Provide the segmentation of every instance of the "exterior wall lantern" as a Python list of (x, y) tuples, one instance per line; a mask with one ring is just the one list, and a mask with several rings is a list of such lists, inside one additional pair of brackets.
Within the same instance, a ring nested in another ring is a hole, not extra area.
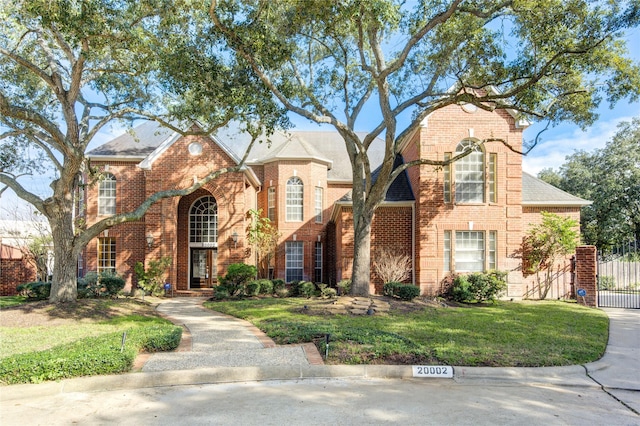
[(237, 245), (239, 236), (236, 230), (234, 230), (231, 236), (232, 239), (234, 243), (234, 248), (237, 248)]
[(146, 236), (146, 242), (149, 249), (151, 249), (153, 245), (154, 239), (153, 235), (150, 233), (149, 232)]

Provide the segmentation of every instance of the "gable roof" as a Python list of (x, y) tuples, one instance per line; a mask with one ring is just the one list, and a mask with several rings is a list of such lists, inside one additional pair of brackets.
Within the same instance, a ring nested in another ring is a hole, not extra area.
[(156, 122), (148, 121), (135, 127), (106, 143), (98, 147), (87, 152), (87, 156), (93, 159), (99, 159), (106, 158), (113, 160), (113, 158), (134, 160), (139, 159), (143, 159), (149, 155), (165, 141), (173, 136), (177, 133), (170, 129), (161, 126)]
[(522, 206), (528, 206), (579, 207), (589, 205), (593, 202), (575, 196), (564, 191), (533, 176), (523, 171), (522, 176)]

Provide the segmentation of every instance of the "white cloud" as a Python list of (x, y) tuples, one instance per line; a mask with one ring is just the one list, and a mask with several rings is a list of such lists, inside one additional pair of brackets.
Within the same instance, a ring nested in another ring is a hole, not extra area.
[[(543, 142), (536, 146), (528, 155), (523, 158), (523, 170), (534, 175), (544, 168), (558, 169), (565, 161), (566, 156), (570, 155), (579, 150), (590, 152), (604, 147), (617, 131), (618, 123), (625, 121), (631, 121), (633, 115), (626, 115), (613, 117), (599, 121), (584, 131), (574, 125), (564, 131), (560, 130), (555, 134), (543, 136)], [(640, 115), (640, 107), (636, 105), (637, 115)], [(525, 137), (533, 138), (533, 133), (529, 135), (525, 133)]]

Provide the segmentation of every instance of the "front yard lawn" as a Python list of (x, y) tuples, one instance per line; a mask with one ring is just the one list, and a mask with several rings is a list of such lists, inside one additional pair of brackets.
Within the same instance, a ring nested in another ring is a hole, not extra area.
[[(130, 371), (136, 356), (140, 351), (155, 352), (175, 349), (180, 341), (182, 329), (157, 316), (152, 306), (129, 299), (82, 299), (75, 303), (56, 306), (41, 302), (32, 302), (1, 309), (0, 314), (0, 384), (30, 383), (89, 375), (120, 373)], [(126, 331), (126, 337), (123, 344), (123, 335)]]
[(608, 337), (608, 317), (601, 311), (571, 303), (550, 301), (530, 302), (510, 302), (502, 301), (482, 306), (438, 307), (425, 305), (403, 310), (393, 309), (387, 314), (377, 314), (372, 316), (334, 315), (322, 309), (322, 304), (332, 303), (325, 300), (265, 298), (205, 303), (208, 308), (248, 320), (262, 330), (279, 344), (297, 343), (314, 341), (320, 352), (325, 353), (324, 338), (326, 333), (330, 334), (329, 356), (326, 362), (332, 364), (434, 364), (461, 366), (514, 366), (523, 367), (556, 366), (582, 364), (596, 360), (604, 354)]

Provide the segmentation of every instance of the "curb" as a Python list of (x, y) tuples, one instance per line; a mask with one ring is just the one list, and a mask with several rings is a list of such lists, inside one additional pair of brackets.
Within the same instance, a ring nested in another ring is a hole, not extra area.
[[(83, 377), (39, 384), (27, 384), (3, 386), (0, 395), (0, 401), (6, 401), (76, 392), (93, 392), (160, 387), (245, 382), (339, 378), (348, 379), (406, 379), (427, 381), (434, 384), (443, 384), (452, 379), (432, 378), (413, 378), (413, 366), (381, 365), (302, 365), (296, 366), (228, 367), (223, 367), (143, 373), (128, 373), (120, 375)], [(466, 367), (454, 367), (454, 383), (477, 385), (490, 383), (567, 386), (584, 387), (600, 387), (587, 377), (583, 365), (563, 367), (520, 368)]]

